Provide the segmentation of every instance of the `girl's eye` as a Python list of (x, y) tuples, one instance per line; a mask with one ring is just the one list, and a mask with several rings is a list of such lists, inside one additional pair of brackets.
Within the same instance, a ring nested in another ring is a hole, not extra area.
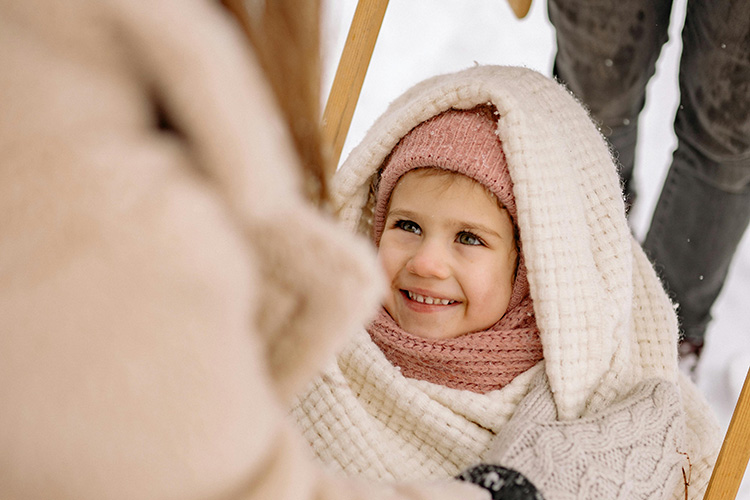
[(457, 234), (457, 242), (464, 245), (477, 246), (485, 246), (483, 240), (476, 235), (470, 232), (463, 231)]
[(410, 220), (400, 220), (395, 223), (395, 227), (408, 232), (413, 233), (418, 235), (421, 234), (421, 230), (420, 226), (416, 223)]

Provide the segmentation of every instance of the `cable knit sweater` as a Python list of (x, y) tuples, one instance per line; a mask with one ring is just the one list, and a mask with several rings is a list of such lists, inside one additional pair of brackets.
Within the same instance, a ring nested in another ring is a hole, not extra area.
[(218, 2), (203, 0), (0, 0), (0, 341), (0, 497), (4, 499), (295, 499), (487, 499), (484, 490), (458, 481), (376, 488), (350, 480), (333, 480), (314, 464), (301, 438), (284, 420), (291, 394), (302, 385), (342, 333), (367, 320), (378, 301), (379, 283), (372, 250), (303, 202), (295, 173), (299, 167), (278, 110), (240, 31)]
[[(337, 173), (333, 192), (342, 217), (352, 231), (369, 235), (372, 216), (372, 184), (379, 168), (398, 141), (414, 126), (449, 108), (467, 109), (489, 101), (499, 112), (498, 132), (514, 184), (519, 229), (545, 360), (500, 390), (479, 395), (404, 377), (383, 356), (364, 331), (356, 332), (325, 373), (301, 394), (293, 413), (319, 458), (347, 474), (398, 480), (455, 475), (462, 469), (489, 458), (505, 425), (512, 419), (521, 401), (539, 385), (530, 383), (543, 371), (557, 422), (577, 422), (606, 412), (648, 379), (661, 380), (679, 390), (679, 418), (685, 420), (675, 442), (682, 443), (693, 467), (689, 498), (702, 498), (719, 444), (718, 428), (707, 404), (694, 385), (677, 372), (677, 325), (673, 308), (649, 262), (631, 234), (625, 218), (618, 177), (609, 149), (582, 106), (559, 84), (535, 72), (521, 68), (482, 66), (426, 80), (413, 87), (391, 104)], [(681, 480), (674, 496), (685, 495)], [(662, 429), (673, 428), (668, 418)]]

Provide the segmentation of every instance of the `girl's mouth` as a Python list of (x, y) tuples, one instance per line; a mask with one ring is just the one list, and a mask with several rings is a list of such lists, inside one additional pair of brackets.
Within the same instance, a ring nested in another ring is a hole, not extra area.
[(449, 299), (439, 298), (420, 294), (407, 290), (401, 290), (402, 294), (404, 294), (408, 299), (416, 302), (421, 304), (434, 305), (450, 305), (456, 303), (457, 301)]

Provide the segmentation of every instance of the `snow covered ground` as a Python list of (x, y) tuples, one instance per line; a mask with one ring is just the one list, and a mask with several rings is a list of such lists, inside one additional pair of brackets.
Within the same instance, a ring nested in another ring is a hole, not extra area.
[[(392, 100), (418, 81), (433, 75), (462, 69), (476, 63), (527, 66), (550, 76), (555, 45), (554, 31), (546, 16), (546, 1), (534, 0), (529, 15), (523, 20), (517, 20), (504, 0), (395, 0), (390, 2), (344, 150), (342, 158), (360, 141), (368, 128)], [(710, 328), (699, 374), (699, 385), (711, 404), (725, 431), (750, 363), (750, 230), (738, 251), (725, 287), (714, 308), (714, 320)], [(644, 236), (676, 143), (671, 124), (679, 101), (676, 78), (681, 44), (679, 35), (684, 18), (685, 0), (676, 0), (673, 10), (670, 41), (663, 49), (656, 74), (648, 89), (647, 104), (641, 119), (636, 173), (639, 191), (639, 204), (633, 208), (632, 221), (635, 233), (640, 237)], [(356, 0), (328, 0), (324, 44), (326, 48), (325, 91), (327, 95), (356, 5)], [(737, 499), (750, 500), (750, 479), (747, 472)]]

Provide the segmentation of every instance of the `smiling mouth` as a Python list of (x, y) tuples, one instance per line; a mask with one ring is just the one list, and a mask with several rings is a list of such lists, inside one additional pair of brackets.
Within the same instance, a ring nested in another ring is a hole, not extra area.
[(416, 302), (424, 304), (433, 305), (449, 305), (454, 304), (458, 301), (448, 299), (444, 299), (427, 296), (415, 293), (408, 290), (401, 290), (404, 295), (409, 299)]

